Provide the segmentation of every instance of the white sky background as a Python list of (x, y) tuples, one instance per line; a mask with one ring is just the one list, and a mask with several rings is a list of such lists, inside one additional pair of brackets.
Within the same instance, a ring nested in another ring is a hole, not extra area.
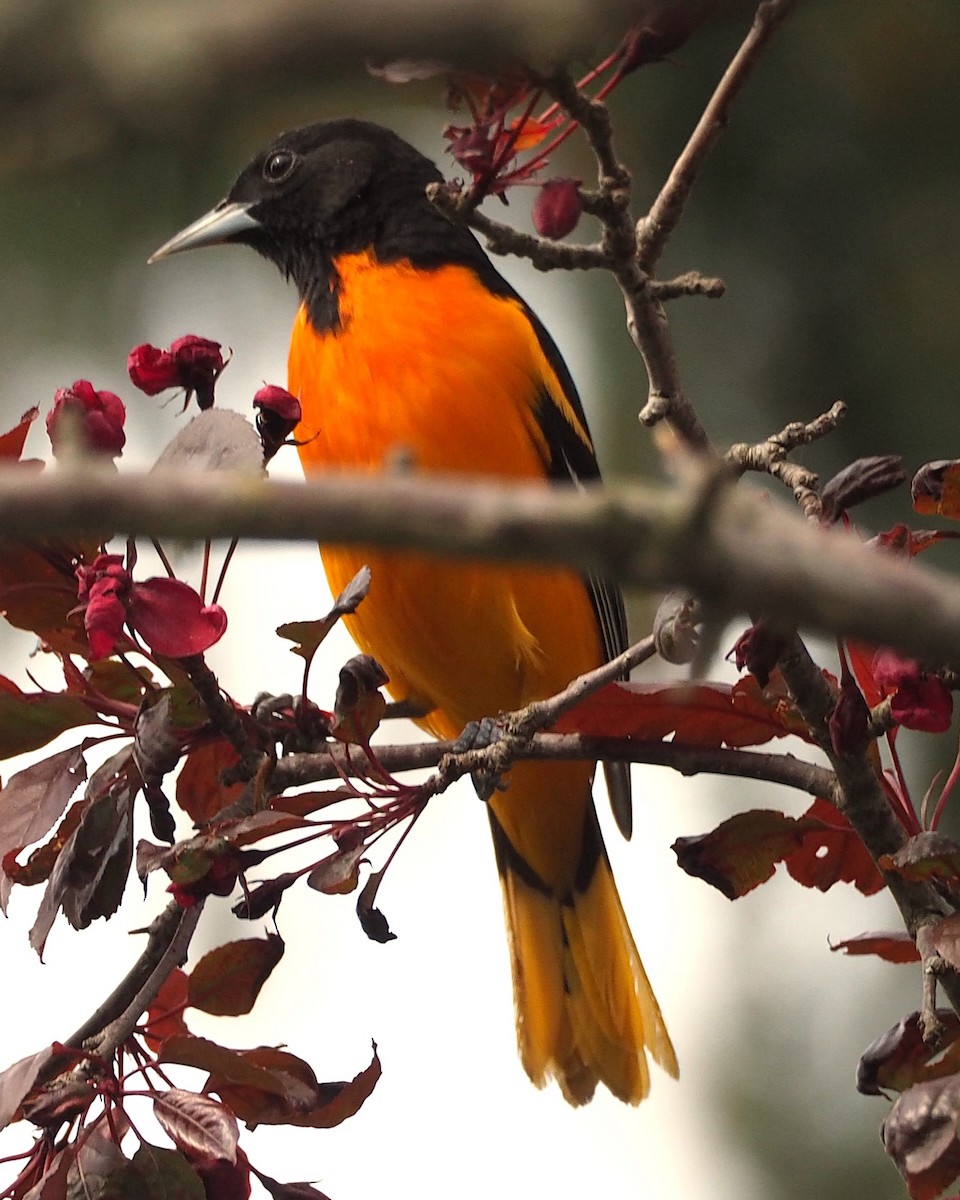
[[(681, 778), (646, 768), (636, 772), (636, 836), (629, 846), (616, 839), (600, 805), (626, 909), (682, 1061), (679, 1085), (657, 1072), (650, 1100), (634, 1110), (600, 1095), (586, 1110), (569, 1110), (554, 1087), (540, 1094), (528, 1083), (516, 1056), (510, 983), (497, 878), (483, 808), (466, 783), (434, 801), (391, 869), (378, 900), (399, 938), (385, 947), (366, 940), (353, 913), (355, 897), (325, 897), (297, 885), (280, 906), (280, 927), (288, 948), (250, 1018), (210, 1020), (188, 1013), (191, 1028), (234, 1046), (283, 1043), (310, 1062), (321, 1079), (348, 1078), (368, 1064), (371, 1038), (377, 1040), (384, 1069), (382, 1081), (359, 1114), (332, 1132), (264, 1128), (242, 1138), (256, 1166), (283, 1180), (311, 1179), (335, 1200), (401, 1197), (661, 1197), (709, 1196), (713, 1200), (769, 1200), (765, 1182), (730, 1142), (703, 1084), (728, 1040), (748, 1036), (751, 1011), (811, 985), (812, 1053), (825, 1056), (826, 1104), (869, 1105), (851, 1092), (857, 1041), (848, 1026), (863, 990), (886, 987), (893, 969), (828, 955), (825, 940), (891, 924), (886, 901), (865, 901), (844, 889), (824, 898), (779, 879), (736, 905), (679, 871), (668, 845), (679, 835), (704, 832), (732, 811), (753, 805), (803, 810), (803, 798), (782, 800), (768, 789)], [(263, 381), (284, 383), (287, 336), (295, 300), (270, 267), (242, 250), (203, 251), (142, 272), (143, 339), (162, 344), (187, 331), (217, 338), (236, 352), (219, 390), (229, 406), (242, 408)], [(39, 892), (16, 892), (9, 921), (0, 926), (8, 1019), (0, 1024), (0, 1063), (5, 1064), (71, 1031), (114, 986), (135, 954), (123, 933), (146, 922), (135, 881), (119, 917), (77, 935), (58, 921), (41, 966), (25, 941)], [(223, 598), (231, 628), (210, 658), (228, 692), (247, 703), (258, 690), (298, 690), (301, 663), (271, 631), (282, 621), (319, 616), (329, 604), (319, 558), (313, 547), (244, 547), (236, 557)], [(574, 306), (575, 286), (507, 263), (505, 271), (542, 316), (567, 357), (590, 409), (593, 366), (586, 325)], [(269, 928), (269, 922), (237, 923), (226, 901), (212, 900), (204, 917), (195, 952)], [(354, 651), (342, 630), (330, 638), (312, 674), (315, 700), (332, 699), (338, 666)], [(136, 402), (116, 363), (114, 379), (95, 377), (130, 400), (131, 460), (155, 458), (156, 447), (136, 444)], [(64, 382), (88, 371), (84, 363), (52, 364), (47, 358), (42, 374)], [(19, 1125), (0, 1137), (0, 1154), (24, 1146), (28, 1129)], [(161, 901), (162, 879), (152, 878), (150, 905)], [(874, 1101), (870, 1114), (878, 1125), (884, 1109)], [(292, 451), (280, 469), (297, 472)], [(735, 1069), (750, 1072), (749, 1057)]]

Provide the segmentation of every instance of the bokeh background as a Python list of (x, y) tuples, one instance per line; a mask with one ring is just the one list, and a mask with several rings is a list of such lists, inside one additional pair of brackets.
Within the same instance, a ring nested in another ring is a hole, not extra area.
[[(734, 905), (677, 870), (668, 844), (749, 805), (804, 809), (803, 799), (754, 785), (692, 780), (638, 770), (638, 835), (630, 847), (612, 846), (624, 899), (682, 1057), (681, 1084), (656, 1079), (652, 1099), (636, 1112), (601, 1099), (580, 1113), (529, 1087), (515, 1059), (507, 962), (484, 812), (467, 787), (433, 803), (380, 893), (398, 940), (383, 948), (365, 941), (347, 899), (294, 891), (280, 910), (288, 951), (251, 1018), (194, 1026), (235, 1046), (283, 1042), (312, 1061), (322, 1079), (349, 1077), (364, 1065), (377, 1038), (385, 1076), (360, 1115), (331, 1133), (260, 1130), (244, 1143), (260, 1168), (283, 1179), (313, 1179), (336, 1200), (382, 1196), (643, 1196), (757, 1200), (902, 1196), (903, 1188), (876, 1138), (885, 1102), (856, 1095), (852, 1082), (859, 1050), (920, 1000), (916, 971), (830, 955), (827, 940), (894, 923), (887, 898), (809, 894), (781, 877)], [(296, 0), (271, 5), (122, 0), (4, 0), (0, 15), (0, 425), (82, 376), (129, 401), (130, 463), (146, 465), (177, 428), (178, 410), (134, 395), (123, 366), (131, 345), (200, 332), (234, 350), (220, 397), (244, 412), (261, 381), (282, 382), (294, 297), (271, 268), (243, 251), (210, 251), (147, 269), (146, 254), (219, 198), (250, 154), (282, 127), (348, 113), (389, 124), (443, 164), (445, 110), (439, 81), (393, 87), (367, 75), (364, 56), (392, 51), (456, 55), (477, 40), (477, 6), (398, 0), (340, 6)], [(766, 54), (696, 188), (663, 270), (699, 269), (726, 279), (725, 299), (675, 302), (669, 312), (689, 392), (717, 443), (754, 440), (845, 398), (851, 412), (836, 435), (803, 455), (825, 477), (855, 455), (898, 450), (910, 466), (960, 453), (955, 409), (960, 301), (960, 7), (952, 0), (876, 4), (805, 0)], [(579, 382), (607, 474), (656, 473), (656, 460), (635, 419), (646, 389), (613, 283), (602, 277), (550, 276), (509, 261), (502, 268), (551, 327)], [(126, 935), (163, 896), (129, 897), (119, 917), (79, 935), (57, 928), (42, 966), (25, 946), (34, 898), (20, 895), (1, 931), (6, 988), (0, 1054), (5, 1063), (69, 1032), (93, 1009), (136, 952)], [(224, 684), (238, 698), (298, 688), (298, 662), (271, 633), (279, 622), (325, 612), (325, 586), (313, 548), (243, 547), (224, 596), (232, 627), (213, 657)], [(612, 99), (620, 151), (634, 172), (638, 204), (652, 199), (749, 22), (750, 6), (732, 2), (668, 62), (640, 71)], [(908, 773), (918, 796), (938, 768), (921, 742), (908, 747)], [(198, 949), (241, 935), (225, 909), (207, 914)], [(863, 511), (872, 529), (910, 516), (905, 493)], [(0, 670), (23, 681), (28, 639), (5, 635)], [(314, 679), (331, 694), (349, 643), (334, 639)], [(616, 42), (599, 28), (574, 31), (586, 66)], [(573, 145), (558, 170), (589, 178), (590, 163)], [(525, 227), (532, 193), (519, 192), (506, 215)], [(544, 24), (542, 46), (553, 44), (575, 4)], [(39, 430), (28, 450), (47, 453)]]

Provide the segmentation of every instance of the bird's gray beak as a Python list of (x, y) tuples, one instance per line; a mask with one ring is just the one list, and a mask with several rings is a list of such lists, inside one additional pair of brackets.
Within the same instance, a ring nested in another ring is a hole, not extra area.
[(260, 227), (260, 222), (249, 213), (250, 203), (229, 202), (225, 200), (170, 239), (149, 257), (148, 263), (153, 263), (177, 253), (202, 247), (220, 244), (230, 241), (238, 235)]

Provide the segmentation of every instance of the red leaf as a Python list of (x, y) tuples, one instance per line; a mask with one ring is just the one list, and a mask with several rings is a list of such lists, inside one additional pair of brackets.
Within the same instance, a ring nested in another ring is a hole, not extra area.
[(7, 466), (11, 462), (19, 462), (29, 430), (39, 411), (38, 407), (33, 407), (25, 412), (16, 426), (12, 429), (0, 436), (0, 458)]
[(873, 708), (885, 698), (886, 693), (876, 680), (873, 670), (873, 661), (876, 652), (875, 648), (859, 642), (847, 642), (846, 647), (849, 664), (868, 705)]
[(772, 877), (778, 862), (782, 860), (800, 844), (806, 832), (816, 827), (816, 822), (806, 818), (796, 819), (772, 810), (753, 810), (731, 816), (709, 834), (677, 839), (672, 846), (682, 869), (715, 887), (731, 900), (738, 898)]
[(187, 1004), (188, 983), (186, 972), (176, 968), (165, 980), (147, 1013), (144, 1023), (146, 1027), (145, 1039), (150, 1049), (157, 1053), (168, 1038), (190, 1035), (182, 1012)]
[(198, 745), (187, 755), (177, 780), (176, 795), (178, 806), (197, 824), (202, 824), (211, 820), (243, 794), (245, 784), (238, 783), (225, 787), (220, 783), (220, 776), (223, 771), (237, 764), (238, 758), (236, 751), (223, 739)]
[(67, 730), (96, 722), (97, 718), (90, 708), (77, 698), (66, 693), (43, 692), (29, 693), (22, 691), (8, 680), (0, 676), (0, 758), (5, 758), (39, 749)]
[(939, 515), (955, 520), (960, 519), (960, 460), (941, 460), (925, 464), (915, 475), (911, 487), (913, 506), (916, 512), (923, 515)]
[[(312, 1069), (302, 1060), (282, 1050), (264, 1047), (242, 1053), (247, 1060), (274, 1072), (287, 1075), (297, 1086), (283, 1095), (271, 1094), (258, 1089), (235, 1085), (223, 1079), (212, 1077), (205, 1083), (205, 1090), (217, 1092), (244, 1123), (252, 1129), (260, 1124), (284, 1124), (314, 1128), (329, 1128), (341, 1123), (357, 1111), (372, 1091), (382, 1071), (374, 1046), (374, 1056), (369, 1066), (350, 1082), (318, 1083)], [(309, 1100), (304, 1099), (304, 1085), (309, 1091)]]
[(23, 1101), (30, 1092), (40, 1073), (51, 1061), (54, 1055), (54, 1046), (49, 1046), (16, 1062), (0, 1073), (0, 1129), (4, 1128), (16, 1119), (16, 1115)]
[[(0, 860), (36, 841), (48, 832), (61, 815), (80, 783), (86, 779), (86, 767), (82, 747), (74, 747), (53, 755), (15, 774), (0, 792)], [(0, 879), (0, 906), (5, 910), (10, 890), (9, 876)], [(4, 693), (0, 693), (0, 714), (3, 709)]]
[(386, 709), (386, 700), (379, 688), (388, 682), (388, 678), (382, 667), (369, 655), (362, 654), (353, 657), (341, 668), (334, 708), (336, 719), (332, 731), (335, 737), (344, 742), (367, 745), (372, 734), (376, 729)]
[(960, 1064), (960, 1019), (953, 1010), (939, 1009), (937, 1015), (943, 1030), (943, 1039), (937, 1046), (928, 1045), (923, 1041), (919, 1013), (914, 1011), (874, 1040), (861, 1056), (857, 1070), (857, 1090), (866, 1095), (882, 1095), (890, 1090), (903, 1092), (916, 1083), (954, 1074)]
[(243, 1150), (238, 1147), (237, 1160), (232, 1163), (221, 1160), (211, 1163), (197, 1163), (196, 1170), (202, 1181), (205, 1200), (244, 1200), (251, 1195), (251, 1167)]
[(236, 1161), (239, 1131), (235, 1117), (221, 1104), (206, 1095), (174, 1088), (155, 1096), (154, 1115), (170, 1138), (192, 1161), (211, 1161), (222, 1159), (232, 1163)]
[(864, 933), (830, 945), (831, 951), (842, 951), (850, 956), (867, 955), (874, 955), (890, 963), (903, 964), (920, 961), (920, 955), (912, 938), (905, 931), (896, 932), (882, 932)]
[(958, 1123), (960, 1116), (960, 1075), (946, 1077), (912, 1086), (898, 1098), (883, 1124), (882, 1133), (885, 1148), (906, 1182), (911, 1200), (933, 1200), (960, 1175), (960, 1142), (957, 1137)]
[(949, 885), (956, 885), (960, 872), (960, 844), (936, 831), (928, 831), (912, 837), (894, 855), (885, 855), (879, 860), (882, 869), (895, 871), (908, 880), (916, 882), (940, 882)]
[[(221, 1046), (207, 1039), (189, 1035), (172, 1037), (165, 1042), (158, 1056), (158, 1061), (188, 1066), (207, 1071), (223, 1086), (229, 1084), (284, 1098), (289, 1102), (308, 1107), (314, 1100), (315, 1082), (303, 1081), (291, 1072), (288, 1063), (276, 1063), (271, 1056), (281, 1054), (292, 1061), (295, 1057), (266, 1047), (255, 1050), (236, 1050)], [(308, 1072), (310, 1068), (299, 1059), (294, 1059)], [(219, 1086), (208, 1089), (220, 1092)]]
[(357, 846), (341, 848), (319, 862), (307, 876), (308, 887), (326, 894), (349, 894), (358, 887), (360, 863), (366, 847), (362, 842)]
[(804, 816), (819, 822), (803, 838), (802, 845), (785, 859), (788, 872), (799, 884), (825, 891), (839, 881), (851, 883), (864, 895), (873, 895), (885, 886), (883, 878), (862, 842), (846, 820), (833, 805), (822, 799), (816, 799)]
[(237, 1016), (250, 1012), (262, 987), (283, 955), (284, 945), (282, 938), (275, 934), (268, 934), (266, 939), (251, 938), (230, 942), (207, 953), (195, 966), (189, 976), (188, 996), (190, 1005), (211, 1014), (225, 1016)]
[(780, 698), (760, 689), (752, 676), (740, 680), (732, 687), (720, 684), (650, 684), (612, 683), (587, 697), (557, 721), (553, 729), (561, 733), (578, 733), (586, 737), (635, 738), (647, 741), (659, 741), (673, 734), (676, 742), (690, 745), (738, 748), (758, 744), (789, 734), (802, 734), (802, 728), (795, 723)]

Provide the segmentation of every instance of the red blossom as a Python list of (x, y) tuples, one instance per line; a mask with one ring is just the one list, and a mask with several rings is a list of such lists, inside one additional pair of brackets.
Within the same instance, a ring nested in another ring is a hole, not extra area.
[(563, 238), (576, 227), (582, 214), (582, 202), (579, 190), (580, 181), (572, 178), (555, 178), (547, 181), (540, 186), (532, 211), (532, 219), (535, 229), (541, 236), (553, 239)]
[(60, 389), (55, 393), (54, 404), (46, 419), (46, 427), (56, 458), (72, 442), (78, 442), (83, 449), (114, 458), (121, 453), (125, 443), (124, 425), (125, 408), (120, 398), (112, 392), (96, 390), (88, 380), (77, 380), (68, 388)]
[(225, 631), (227, 623), (226, 612), (218, 605), (205, 605), (196, 591), (182, 581), (166, 577), (156, 577), (133, 585), (127, 609), (129, 623), (155, 653), (172, 658), (179, 658), (201, 653), (217, 642)]
[(937, 675), (923, 672), (915, 660), (903, 657), (891, 648), (881, 648), (875, 653), (872, 664), (873, 676), (881, 690), (891, 697), (891, 716), (898, 724), (910, 729), (927, 732), (944, 732), (950, 727), (953, 711), (952, 695)]
[(301, 408), (300, 401), (288, 391), (276, 385), (266, 385), (254, 395), (253, 404), (257, 410), (256, 425), (263, 445), (265, 462), (269, 461), (287, 440), (301, 420)]
[(84, 565), (77, 569), (79, 607), (82, 611), (92, 660), (103, 658), (113, 653), (122, 636), (125, 625), (136, 632), (154, 653), (173, 658), (179, 658), (203, 652), (219, 640), (226, 628), (226, 613), (217, 605), (205, 606), (195, 590), (179, 580), (161, 577), (135, 582), (120, 555), (100, 554), (90, 566)]
[(183, 388), (186, 394), (186, 404), (195, 393), (198, 405), (203, 411), (214, 404), (214, 390), (216, 381), (226, 365), (219, 343), (193, 334), (176, 339), (166, 351), (147, 343), (137, 346), (128, 354), (127, 366), (131, 380), (138, 389), (151, 396), (170, 388)]
[(92, 659), (108, 657), (114, 650), (121, 637), (126, 617), (126, 602), (132, 582), (120, 555), (100, 554), (90, 566), (84, 565), (77, 568), (78, 596), (84, 615), (84, 623)]

